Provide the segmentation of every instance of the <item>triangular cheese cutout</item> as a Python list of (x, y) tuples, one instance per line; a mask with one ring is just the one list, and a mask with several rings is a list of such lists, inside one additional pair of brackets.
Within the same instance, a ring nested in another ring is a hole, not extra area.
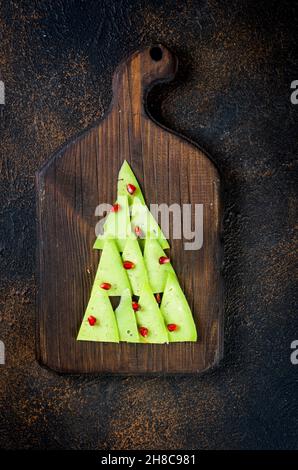
[(130, 290), (126, 289), (123, 293), (119, 304), (115, 311), (115, 315), (118, 327), (120, 341), (136, 343), (140, 342), (135, 313), (132, 307), (132, 299)]
[[(117, 192), (118, 197), (123, 196), (127, 196), (129, 204), (130, 206), (133, 202), (135, 197), (138, 197), (142, 204), (145, 204), (144, 198), (140, 188), (140, 186), (130, 166), (125, 159), (121, 167), (118, 175)], [(132, 195), (128, 193), (127, 188), (127, 184), (131, 184), (136, 187), (135, 191)]]
[[(107, 293), (102, 291), (93, 289), (77, 338), (77, 340), (86, 341), (119, 342), (119, 337), (117, 324), (113, 310), (109, 299)], [(88, 321), (88, 316), (93, 316), (96, 320), (95, 324), (91, 326)]]
[(155, 239), (146, 239), (145, 242), (144, 255), (144, 259), (147, 272), (151, 288), (154, 293), (160, 293), (164, 291), (167, 278), (168, 274), (171, 273), (176, 274), (170, 262), (169, 263), (161, 264), (159, 263), (159, 259), (166, 256), (158, 241)]
[(111, 288), (107, 291), (109, 296), (121, 296), (122, 292), (127, 288), (131, 291), (130, 283), (129, 282), (126, 271), (123, 266), (123, 263), (120, 255), (115, 243), (114, 239), (107, 239), (105, 241), (99, 264), (96, 274), (93, 289), (101, 289), (100, 285), (103, 283), (107, 283), (111, 285)]
[(131, 233), (130, 215), (129, 208), (128, 199), (126, 195), (118, 196), (116, 203), (119, 207), (118, 211), (115, 212), (111, 211), (107, 217), (104, 226), (104, 234), (99, 236), (96, 240), (93, 247), (95, 249), (102, 249), (107, 238), (112, 238), (116, 240), (117, 246), (119, 251), (122, 252), (124, 248), (126, 241), (129, 237)]
[(142, 204), (140, 200), (136, 196), (131, 208), (131, 224), (134, 232), (136, 227), (141, 228), (142, 238), (149, 238), (158, 240), (158, 241), (163, 249), (169, 248), (169, 244), (161, 230), (158, 224), (146, 205)]
[(180, 286), (177, 277), (171, 273), (168, 276), (161, 303), (160, 310), (164, 318), (166, 325), (173, 324), (178, 327), (175, 331), (169, 331), (168, 334), (170, 342), (197, 341), (197, 332), (193, 317), (188, 303)]
[(142, 289), (142, 292), (139, 301), (140, 309), (136, 312), (136, 316), (138, 327), (144, 327), (148, 329), (148, 335), (145, 337), (140, 336), (140, 341), (144, 343), (166, 343), (169, 341), (166, 327), (161, 313), (157, 302), (154, 296), (148, 283), (145, 283)]
[(138, 296), (141, 294), (141, 290), (146, 281), (148, 283), (148, 278), (143, 256), (140, 248), (139, 243), (135, 236), (132, 235), (127, 241), (122, 255), (123, 261), (130, 261), (134, 263), (134, 269), (127, 269), (127, 274), (132, 288), (133, 294)]

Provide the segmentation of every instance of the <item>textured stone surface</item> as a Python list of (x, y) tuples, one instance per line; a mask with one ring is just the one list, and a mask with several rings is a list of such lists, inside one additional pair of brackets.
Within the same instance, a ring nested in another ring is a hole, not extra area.
[[(232, 448), (297, 448), (298, 416), (298, 367), (290, 364), (290, 343), (298, 337), (298, 319), (294, 301), (294, 218), (295, 206), (294, 161), (298, 151), (297, 128), (298, 107), (290, 103), (290, 82), (298, 78), (297, 47), (293, 37), (298, 23), (298, 10), (294, 2), (146, 1), (40, 1), (0, 1), (0, 77), (6, 84), (6, 104), (1, 114), (0, 234), (1, 290), (0, 339), (6, 343), (7, 366), (0, 366), (0, 446), (6, 448), (116, 448), (187, 449)], [(173, 84), (157, 87), (150, 93), (150, 110), (159, 121), (193, 139), (212, 155), (222, 173), (225, 205), (224, 229), (225, 247), (225, 357), (220, 368), (199, 377), (138, 378), (62, 376), (41, 368), (35, 361), (34, 348), (35, 294), (35, 171), (57, 147), (102, 116), (110, 101), (112, 72), (121, 59), (138, 47), (160, 41), (177, 53), (180, 60), (179, 75)]]

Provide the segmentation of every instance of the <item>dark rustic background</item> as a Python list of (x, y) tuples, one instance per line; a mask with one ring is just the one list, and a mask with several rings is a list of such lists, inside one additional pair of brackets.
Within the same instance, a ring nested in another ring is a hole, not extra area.
[[(121, 449), (298, 448), (298, 367), (290, 364), (290, 343), (298, 337), (298, 319), (294, 307), (294, 239), (293, 228), (295, 205), (294, 164), (298, 149), (297, 128), (298, 107), (290, 103), (290, 82), (298, 78), (298, 48), (294, 38), (298, 23), (298, 5), (293, 1), (87, 1), (42, 1), (0, 1), (0, 77), (6, 84), (6, 104), (1, 113), (1, 174), (0, 178), (1, 220), (1, 297), (0, 338), (6, 344), (7, 364), (0, 367), (0, 441), (3, 448), (26, 448)], [(153, 42), (162, 42), (178, 55), (180, 62), (179, 73), (175, 83), (156, 87), (150, 95), (150, 108), (154, 116), (169, 127), (191, 138), (212, 154), (221, 172), (224, 185), (225, 289), (225, 357), (220, 367), (201, 376), (138, 378), (87, 376), (60, 376), (39, 366), (34, 355), (36, 233), (34, 173), (58, 146), (100, 118), (108, 107), (111, 96), (111, 76), (117, 64), (129, 53)]]

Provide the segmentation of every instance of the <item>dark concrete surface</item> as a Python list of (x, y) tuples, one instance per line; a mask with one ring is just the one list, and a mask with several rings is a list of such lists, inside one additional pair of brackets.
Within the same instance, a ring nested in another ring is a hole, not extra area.
[[(2, 448), (70, 449), (229, 449), (298, 448), (298, 367), (290, 363), (290, 343), (298, 337), (298, 318), (294, 300), (294, 230), (295, 202), (294, 165), (298, 149), (297, 126), (298, 106), (290, 103), (290, 82), (298, 79), (296, 30), (298, 25), (298, 5), (293, 1), (69, 1), (0, 1), (0, 77), (6, 84), (6, 101), (1, 118), (0, 230), (1, 294), (0, 338), (6, 345), (6, 366), (0, 366), (0, 442)], [(40, 367), (35, 359), (35, 198), (34, 173), (54, 150), (72, 136), (101, 118), (111, 100), (111, 74), (121, 59), (137, 47), (161, 41), (179, 56), (180, 70), (175, 83), (156, 87), (150, 95), (150, 108), (154, 116), (169, 127), (191, 138), (212, 154), (221, 172), (224, 186), (225, 290), (225, 357), (220, 367), (202, 376), (129, 378), (90, 376), (61, 376)]]

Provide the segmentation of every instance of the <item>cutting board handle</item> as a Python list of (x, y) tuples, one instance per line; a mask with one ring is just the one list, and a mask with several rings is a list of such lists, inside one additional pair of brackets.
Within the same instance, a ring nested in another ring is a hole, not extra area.
[(169, 81), (173, 79), (176, 73), (177, 67), (177, 59), (165, 46), (158, 44), (136, 52), (118, 66), (114, 74), (113, 81), (113, 96), (112, 107), (117, 107), (120, 112), (130, 113), (134, 115), (141, 114), (145, 114), (145, 102), (148, 91), (155, 82)]

